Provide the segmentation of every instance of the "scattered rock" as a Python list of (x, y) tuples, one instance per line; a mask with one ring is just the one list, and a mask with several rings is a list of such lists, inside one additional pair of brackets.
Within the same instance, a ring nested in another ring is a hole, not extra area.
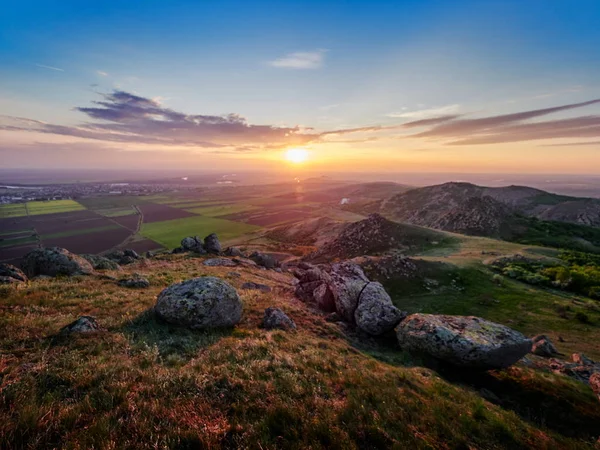
[(236, 257), (242, 257), (244, 256), (242, 252), (239, 248), (235, 247), (229, 247), (225, 250), (224, 254), (227, 256)]
[(333, 294), (326, 283), (320, 283), (312, 292), (312, 297), (322, 311), (328, 312), (332, 312), (336, 310), (335, 301)]
[(505, 368), (515, 363), (529, 352), (532, 347), (532, 341), (520, 333), (505, 326), (476, 317), (421, 314), (412, 314), (402, 321), (396, 330), (399, 344), (403, 349), (422, 352), (456, 366), (484, 370)]
[(204, 238), (204, 248), (208, 253), (213, 254), (217, 254), (217, 255), (221, 253), (222, 249), (219, 239), (215, 233), (212, 233)]
[(237, 278), (241, 277), (241, 274), (239, 272), (231, 271), (233, 272), (228, 272), (228, 276)]
[(95, 270), (119, 270), (120, 268), (119, 264), (115, 261), (103, 256), (90, 254), (82, 254), (81, 256), (89, 262)]
[(237, 324), (241, 318), (242, 312), (242, 303), (235, 289), (225, 281), (215, 277), (199, 277), (171, 285), (162, 291), (158, 296), (155, 311), (158, 316), (169, 323), (196, 329), (202, 329), (218, 327), (228, 327)]
[(180, 254), (185, 252), (185, 249), (182, 247), (175, 247), (171, 252), (171, 254)]
[(487, 400), (492, 403), (499, 404), (501, 403), (501, 399), (493, 392), (483, 387), (480, 391), (480, 395)]
[(94, 316), (82, 316), (73, 322), (67, 325), (60, 330), (60, 334), (65, 335), (75, 333), (90, 333), (102, 330)]
[(268, 307), (265, 311), (263, 322), (263, 327), (268, 330), (275, 329), (289, 330), (296, 329), (296, 326), (293, 320), (288, 317), (281, 309), (272, 307)]
[[(181, 244), (181, 251), (176, 252), (179, 253), (189, 251), (201, 254), (205, 254), (206, 252), (203, 241), (197, 236), (190, 236), (182, 239)], [(175, 248), (173, 252), (175, 252)]]
[(400, 310), (394, 306), (390, 297), (380, 283), (376, 282), (371, 282), (365, 286), (360, 295), (354, 315), (357, 326), (362, 330), (372, 335), (381, 335), (395, 328), (401, 320), (407, 316), (407, 313)]
[(9, 284), (14, 285), (19, 285), (27, 282), (28, 278), (25, 273), (15, 266), (8, 264), (4, 263), (0, 263), (0, 285), (5, 285)]
[(202, 265), (215, 267), (216, 266), (231, 267), (235, 267), (237, 264), (233, 261), (231, 259), (223, 258), (210, 258), (212, 259), (207, 259), (202, 263), (204, 264)]
[(136, 273), (133, 277), (129, 278), (125, 278), (118, 281), (118, 285), (122, 287), (133, 288), (147, 288), (151, 285), (148, 279), (137, 274)]
[(573, 354), (572, 354), (571, 358), (574, 363), (586, 366), (590, 366), (595, 365), (595, 362), (581, 353), (575, 353)]
[(277, 265), (277, 261), (273, 256), (266, 254), (257, 252), (253, 252), (250, 256), (250, 259), (260, 266), (264, 267), (268, 269), (274, 269)]
[(532, 353), (538, 356), (547, 357), (551, 357), (556, 355), (559, 353), (553, 344), (547, 336), (543, 335), (539, 335), (532, 338), (533, 346), (531, 352)]
[(598, 396), (598, 397), (600, 401), (600, 372), (595, 372), (590, 376), (589, 380), (589, 384), (595, 394)]
[(271, 287), (267, 285), (253, 282), (245, 282), (241, 287), (242, 289), (255, 290), (259, 290), (266, 293), (271, 292)]
[(111, 260), (116, 262), (121, 265), (126, 265), (131, 264), (135, 262), (140, 258), (138, 254), (134, 250), (130, 249), (124, 250), (116, 250), (109, 253), (104, 256)]
[(60, 275), (65, 275), (69, 276), (76, 275), (87, 275), (93, 273), (93, 267), (88, 261), (81, 257), (70, 252), (63, 248), (54, 247), (48, 248), (35, 249), (25, 255), (21, 264), (24, 273), (29, 277), (33, 277), (39, 275), (55, 276)]
[(125, 249), (123, 253), (124, 253), (124, 256), (133, 258), (134, 259), (140, 259), (140, 257), (138, 253), (135, 250), (131, 249)]

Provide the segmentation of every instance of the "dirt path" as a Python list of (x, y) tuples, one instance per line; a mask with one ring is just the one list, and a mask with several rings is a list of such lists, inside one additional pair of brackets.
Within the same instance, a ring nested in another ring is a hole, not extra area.
[[(132, 205), (134, 209), (139, 217), (136, 229), (123, 241), (117, 245), (100, 253), (101, 255), (109, 253), (115, 250), (125, 246), (133, 240), (140, 231), (142, 226), (144, 217), (142, 212), (140, 208), (136, 205)], [(116, 222), (113, 222), (120, 226), (122, 226)]]

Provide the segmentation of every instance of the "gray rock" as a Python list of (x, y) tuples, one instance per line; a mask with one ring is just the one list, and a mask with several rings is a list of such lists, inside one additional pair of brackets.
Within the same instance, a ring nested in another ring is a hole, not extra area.
[(320, 283), (312, 292), (312, 297), (322, 311), (328, 312), (332, 312), (336, 311), (335, 300), (333, 294), (326, 283)]
[(239, 272), (231, 271), (233, 272), (228, 272), (228, 276), (237, 278), (241, 277), (241, 274)]
[(203, 265), (208, 266), (213, 266), (234, 267), (238, 265), (235, 262), (230, 259), (224, 258), (212, 258), (210, 259), (206, 259), (203, 263)]
[(122, 287), (133, 288), (149, 288), (150, 284), (149, 280), (137, 274), (130, 278), (125, 278), (118, 281), (118, 285)]
[(63, 248), (53, 247), (33, 250), (25, 255), (21, 264), (24, 273), (29, 277), (33, 277), (39, 275), (55, 276), (60, 275), (65, 275), (69, 276), (76, 275), (85, 275), (93, 273), (93, 268), (89, 262), (83, 258), (70, 252)]
[(245, 282), (241, 287), (242, 289), (255, 290), (259, 290), (266, 293), (271, 292), (271, 288), (267, 285), (253, 282)]
[(135, 250), (131, 249), (125, 249), (123, 253), (124, 253), (124, 256), (133, 258), (134, 259), (140, 259), (140, 257), (138, 253)]
[(540, 336), (536, 336), (532, 339), (533, 345), (531, 352), (532, 353), (538, 356), (547, 357), (551, 357), (556, 355), (559, 353), (553, 344), (547, 336), (543, 335), (538, 335)]
[(158, 316), (167, 322), (194, 329), (202, 329), (218, 327), (228, 327), (236, 324), (240, 321), (242, 313), (242, 303), (235, 289), (225, 281), (215, 277), (199, 277), (171, 285), (162, 291), (158, 296), (155, 311)]
[(197, 236), (192, 236), (184, 238), (181, 242), (181, 247), (182, 251), (189, 251), (201, 254), (205, 254), (206, 252), (203, 241)]
[(75, 333), (90, 333), (102, 330), (94, 316), (82, 316), (73, 322), (67, 325), (60, 330), (60, 334), (65, 335)]
[(589, 384), (593, 391), (598, 397), (599, 401), (600, 399), (600, 372), (595, 372), (590, 376), (589, 380)]
[(221, 253), (222, 249), (219, 239), (215, 233), (212, 233), (204, 238), (204, 247), (206, 251), (211, 254), (217, 254), (217, 255)]
[(250, 259), (260, 266), (264, 267), (268, 269), (274, 269), (278, 265), (277, 260), (270, 255), (258, 252), (254, 252), (250, 255)]
[(532, 341), (520, 333), (505, 326), (476, 317), (422, 314), (412, 314), (402, 321), (396, 330), (398, 342), (403, 349), (422, 352), (457, 366), (482, 370), (499, 369), (512, 365), (528, 353), (532, 347)]
[(185, 252), (185, 249), (182, 247), (175, 247), (171, 252), (171, 254), (180, 254)]
[(0, 284), (13, 284), (15, 285), (24, 283), (28, 281), (28, 278), (23, 271), (13, 265), (4, 263), (0, 263)]
[(137, 260), (137, 259), (129, 255), (125, 255), (120, 259), (119, 263), (122, 265), (127, 265), (135, 263)]
[(357, 307), (360, 294), (369, 281), (360, 267), (353, 263), (346, 262), (333, 264), (329, 274), (331, 279), (329, 283), (329, 288), (333, 295), (337, 311), (347, 322), (355, 322), (354, 314)]
[(571, 359), (574, 363), (585, 366), (591, 366), (596, 365), (594, 361), (583, 354), (581, 353), (576, 353), (572, 354)]
[(139, 255), (134, 251), (130, 249), (125, 250), (116, 250), (109, 253), (105, 255), (105, 257), (121, 265), (126, 265), (131, 264), (135, 262), (139, 259)]
[(395, 328), (401, 320), (407, 316), (407, 313), (401, 311), (394, 306), (390, 297), (380, 283), (376, 282), (371, 282), (363, 289), (354, 315), (357, 326), (362, 330), (369, 334), (377, 336), (385, 333)]
[(244, 256), (242, 252), (239, 248), (235, 247), (229, 247), (225, 250), (225, 254), (226, 256), (237, 257), (242, 257)]
[(115, 261), (106, 257), (98, 255), (85, 254), (80, 255), (89, 262), (95, 270), (119, 270), (120, 268), (119, 264)]
[(296, 326), (293, 320), (288, 317), (281, 309), (272, 307), (268, 307), (265, 311), (263, 322), (263, 327), (268, 330), (275, 329), (289, 330), (296, 329)]

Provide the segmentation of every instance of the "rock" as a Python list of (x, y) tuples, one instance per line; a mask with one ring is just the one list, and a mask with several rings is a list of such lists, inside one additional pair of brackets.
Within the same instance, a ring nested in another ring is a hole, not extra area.
[(312, 292), (312, 297), (322, 311), (328, 312), (332, 312), (336, 310), (335, 300), (333, 294), (326, 283), (320, 283)]
[(192, 236), (184, 238), (181, 242), (181, 246), (182, 252), (189, 251), (201, 254), (205, 254), (206, 252), (203, 241), (197, 236)]
[(551, 357), (557, 355), (558, 351), (548, 337), (544, 335), (539, 335), (532, 338), (533, 346), (531, 352), (532, 353), (538, 356), (547, 357)]
[(348, 322), (354, 322), (354, 314), (357, 307), (360, 294), (369, 281), (362, 270), (357, 264), (345, 262), (332, 265), (330, 276), (329, 288), (332, 292), (337, 312)]
[(153, 252), (151, 251), (146, 251), (145, 256), (145, 257), (149, 259), (154, 257), (155, 256)]
[(125, 278), (118, 281), (118, 285), (122, 287), (133, 288), (147, 288), (151, 285), (148, 279), (137, 274), (136, 274), (131, 278)]
[(600, 372), (595, 372), (590, 376), (589, 380), (589, 384), (595, 394), (598, 396), (598, 397), (600, 401)]
[(237, 264), (233, 261), (229, 259), (225, 258), (212, 258), (210, 259), (206, 259), (203, 263), (203, 265), (208, 266), (214, 266), (235, 267)]
[(29, 277), (33, 277), (39, 275), (55, 276), (60, 275), (65, 275), (69, 276), (76, 275), (85, 275), (93, 273), (93, 267), (88, 261), (81, 257), (70, 252), (63, 248), (54, 247), (48, 248), (35, 249), (25, 255), (21, 264), (24, 273)]
[(275, 329), (289, 330), (296, 329), (296, 326), (293, 320), (288, 317), (281, 309), (272, 307), (268, 307), (265, 311), (263, 322), (263, 327), (268, 330)]
[(133, 263), (137, 261), (134, 257), (127, 255), (125, 255), (121, 258), (120, 263), (120, 264), (124, 265), (128, 265)]
[(16, 285), (24, 283), (28, 281), (28, 278), (22, 270), (13, 265), (4, 263), (0, 263), (0, 285), (5, 284), (9, 284)]
[(241, 274), (239, 272), (231, 271), (233, 272), (228, 272), (228, 276), (237, 278), (241, 277)]
[(204, 238), (204, 247), (206, 251), (211, 254), (221, 254), (222, 248), (219, 239), (215, 233), (212, 233)]
[(60, 330), (60, 334), (67, 335), (65, 334), (80, 333), (90, 333), (102, 330), (94, 316), (82, 316), (73, 322), (67, 325)]
[(476, 317), (421, 314), (412, 314), (402, 321), (396, 330), (398, 342), (403, 349), (422, 352), (456, 366), (484, 370), (505, 368), (515, 363), (529, 352), (532, 347), (532, 341), (520, 333), (505, 326)]
[(257, 252), (253, 252), (250, 256), (250, 259), (260, 266), (264, 267), (268, 269), (274, 269), (277, 265), (277, 260), (270, 255)]
[(139, 255), (134, 251), (130, 249), (124, 250), (116, 250), (109, 253), (104, 256), (111, 260), (116, 262), (121, 265), (126, 265), (131, 264), (135, 262), (139, 259)]
[(255, 290), (259, 290), (266, 293), (271, 292), (271, 288), (267, 285), (253, 282), (245, 282), (241, 287), (242, 289)]
[(244, 256), (242, 252), (239, 248), (235, 247), (229, 247), (225, 250), (225, 254), (226, 256), (237, 257), (242, 257)]
[(180, 254), (185, 252), (185, 249), (182, 247), (175, 247), (171, 252), (171, 254)]
[(334, 323), (343, 321), (342, 317), (336, 312), (333, 312), (329, 314), (325, 317), (325, 321)]
[(577, 364), (586, 366), (590, 366), (595, 365), (595, 362), (583, 354), (579, 353), (573, 353), (571, 357), (572, 361)]
[(123, 253), (124, 253), (124, 256), (133, 258), (134, 259), (140, 259), (140, 257), (138, 253), (135, 250), (131, 249), (125, 249)]
[(365, 286), (360, 295), (357, 307), (354, 314), (355, 320), (358, 327), (369, 334), (377, 336), (392, 330), (408, 315), (394, 306), (390, 297), (380, 283), (376, 282), (371, 282)]
[(225, 281), (215, 277), (199, 277), (171, 285), (162, 291), (158, 296), (155, 311), (158, 316), (169, 323), (195, 329), (202, 329), (218, 327), (228, 327), (236, 324), (240, 321), (242, 313), (242, 303), (235, 289)]
[(119, 264), (115, 261), (106, 257), (98, 255), (85, 254), (80, 255), (89, 262), (95, 270), (119, 270), (120, 268)]

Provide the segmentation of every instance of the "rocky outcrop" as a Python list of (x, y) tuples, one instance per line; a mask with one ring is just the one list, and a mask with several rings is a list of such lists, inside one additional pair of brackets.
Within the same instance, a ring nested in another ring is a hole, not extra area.
[(512, 365), (528, 353), (532, 347), (532, 341), (520, 333), (505, 326), (476, 317), (421, 314), (412, 314), (402, 321), (396, 330), (399, 344), (403, 349), (424, 353), (456, 366), (481, 370), (500, 369)]
[(214, 254), (218, 254), (217, 255), (221, 253), (222, 249), (219, 239), (215, 233), (212, 233), (204, 238), (204, 248), (208, 254)]
[(241, 318), (242, 310), (242, 303), (236, 290), (225, 281), (215, 277), (199, 277), (174, 284), (166, 288), (158, 295), (157, 302), (154, 309), (158, 317), (169, 323), (194, 329), (201, 329), (232, 326), (238, 323)]
[(352, 263), (345, 262), (333, 264), (329, 273), (330, 279), (328, 286), (332, 293), (337, 312), (348, 322), (354, 322), (354, 314), (359, 302), (359, 298), (362, 291), (370, 281), (359, 266)]
[(258, 252), (254, 252), (248, 257), (258, 265), (265, 268), (269, 269), (273, 269), (277, 267), (278, 263), (276, 259), (270, 255)]
[(599, 401), (600, 399), (600, 372), (595, 372), (590, 376), (589, 380), (589, 384), (593, 391), (598, 397)]
[(97, 255), (85, 254), (80, 255), (89, 262), (95, 270), (119, 270), (120, 268), (119, 264), (115, 261), (103, 256)]
[(181, 247), (182, 251), (188, 251), (203, 254), (207, 253), (204, 247), (204, 242), (197, 236), (189, 236), (182, 239), (181, 243)]
[(224, 254), (227, 256), (236, 257), (243, 257), (244, 255), (242, 251), (237, 247), (229, 247), (225, 250)]
[(288, 330), (292, 330), (297, 328), (293, 320), (288, 317), (281, 309), (272, 307), (268, 307), (265, 311), (263, 322), (263, 327), (268, 330), (277, 329)]
[(233, 267), (237, 265), (236, 262), (230, 259), (226, 258), (211, 258), (203, 261), (203, 265), (217, 267), (215, 266), (229, 267)]
[(73, 322), (67, 325), (60, 330), (60, 334), (65, 335), (76, 333), (90, 333), (102, 330), (94, 316), (82, 316)]
[(129, 278), (124, 278), (118, 281), (118, 285), (122, 287), (133, 288), (147, 288), (151, 285), (148, 279), (138, 274), (134, 274), (134, 276)]
[(25, 273), (15, 266), (8, 264), (4, 263), (0, 263), (0, 285), (20, 285), (25, 283), (29, 280)]
[(242, 289), (255, 290), (259, 290), (266, 293), (271, 292), (271, 287), (267, 285), (253, 282), (244, 282), (241, 287)]
[(93, 273), (93, 267), (86, 259), (74, 254), (63, 248), (55, 247), (50, 248), (43, 248), (33, 250), (24, 256), (21, 266), (26, 276), (31, 277), (40, 275), (53, 276), (64, 275), (68, 276), (77, 275), (87, 275)]
[(131, 264), (142, 258), (138, 253), (131, 249), (126, 249), (124, 250), (116, 250), (109, 253), (104, 256), (120, 265), (126, 265)]
[(543, 335), (539, 335), (532, 338), (533, 346), (531, 352), (532, 353), (538, 356), (547, 357), (553, 357), (559, 353), (553, 344), (547, 336)]
[(355, 311), (354, 316), (357, 326), (361, 329), (369, 334), (377, 336), (392, 330), (397, 325), (408, 315), (394, 306), (390, 297), (380, 283), (376, 282), (371, 282), (365, 286), (360, 295), (358, 305)]

